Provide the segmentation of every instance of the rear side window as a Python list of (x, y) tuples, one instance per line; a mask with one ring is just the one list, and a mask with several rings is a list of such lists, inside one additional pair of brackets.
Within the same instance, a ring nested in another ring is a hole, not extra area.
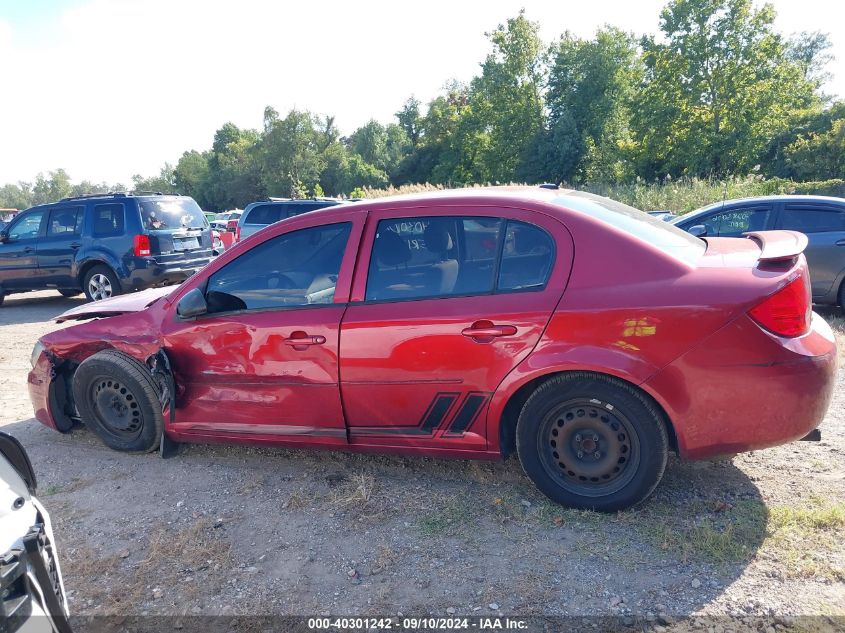
[(769, 208), (752, 208), (748, 209), (733, 209), (713, 216), (705, 221), (709, 236), (730, 237), (739, 237), (745, 232), (765, 230), (767, 228), (771, 211)]
[(95, 205), (93, 210), (92, 233), (92, 237), (109, 237), (122, 235), (124, 231), (125, 213), (123, 203), (111, 203)]
[(369, 268), (366, 295), (367, 301), (413, 299), (473, 295), (545, 288), (554, 260), (554, 242), (545, 231), (528, 223), (491, 217), (422, 217), (380, 220), (374, 243)]
[(333, 302), (337, 280), (351, 229), (351, 223), (340, 223), (298, 230), (269, 239), (253, 247), (212, 275), (209, 279), (206, 294), (209, 312), (228, 312), (232, 311), (300, 307), (317, 304), (329, 304)]
[(205, 228), (208, 224), (204, 214), (198, 204), (191, 197), (176, 197), (172, 198), (149, 199), (139, 200), (142, 225), (146, 230), (166, 230), (188, 228)]
[(782, 229), (799, 231), (804, 233), (837, 232), (845, 231), (845, 209), (825, 208), (794, 205), (788, 205), (781, 213), (779, 224)]
[(282, 219), (282, 211), (279, 205), (260, 205), (251, 209), (244, 220), (244, 225), (269, 225)]
[(66, 235), (79, 235), (81, 231), (82, 219), (83, 218), (82, 207), (64, 207), (66, 208), (51, 209), (47, 227), (47, 236)]

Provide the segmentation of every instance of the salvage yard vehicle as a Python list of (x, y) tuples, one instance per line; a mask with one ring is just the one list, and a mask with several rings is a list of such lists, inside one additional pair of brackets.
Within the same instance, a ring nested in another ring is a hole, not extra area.
[(36, 498), (36, 478), (26, 451), (13, 436), (0, 431), (0, 631), (11, 633), (21, 631), (70, 633), (64, 587), (49, 515)]
[(67, 198), (57, 202), (36, 206), (21, 212), (0, 233), (0, 305), (7, 294), (51, 288), (69, 298), (84, 292), (89, 300), (100, 300), (131, 291), (181, 282), (208, 263), (212, 256), (212, 234), (202, 211), (193, 199), (185, 195), (110, 193)]
[(587, 193), (546, 188), (473, 189), (360, 201), (282, 220), (237, 245), (178, 288), (151, 290), (69, 310), (57, 320), (89, 320), (43, 336), (33, 349), (29, 388), (37, 419), (62, 432), (81, 419), (111, 448), (128, 452), (167, 451), (177, 442), (228, 442), (497, 460), (516, 452), (527, 474), (549, 498), (570, 506), (615, 512), (646, 499), (662, 478), (670, 449), (691, 460), (763, 448), (815, 435), (831, 398), (837, 363), (836, 343), (829, 325), (811, 311), (804, 235), (790, 231), (758, 232), (741, 239), (698, 238), (625, 205)]
[(712, 204), (672, 220), (675, 225), (699, 237), (739, 236), (748, 231), (777, 230), (792, 230), (807, 234), (808, 244), (805, 253), (810, 270), (812, 298), (815, 303), (826, 305), (838, 305), (845, 309), (845, 198), (807, 195), (774, 195), (732, 200)]

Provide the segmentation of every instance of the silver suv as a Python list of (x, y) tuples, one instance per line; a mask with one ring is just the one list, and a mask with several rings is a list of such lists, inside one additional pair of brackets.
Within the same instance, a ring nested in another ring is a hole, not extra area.
[(263, 201), (253, 202), (246, 206), (238, 221), (238, 225), (236, 233), (236, 241), (246, 238), (264, 227), (281, 220), (297, 215), (322, 208), (341, 204), (343, 200), (325, 197), (302, 199), (269, 198)]

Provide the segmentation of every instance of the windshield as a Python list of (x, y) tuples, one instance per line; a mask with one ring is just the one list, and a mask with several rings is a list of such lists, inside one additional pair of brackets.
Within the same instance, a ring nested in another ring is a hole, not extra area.
[(586, 192), (572, 191), (564, 197), (555, 199), (555, 204), (587, 214), (628, 233), (687, 263), (693, 263), (707, 250), (705, 242), (674, 226), (637, 209), (611, 199)]
[(204, 228), (208, 226), (206, 218), (198, 204), (190, 197), (139, 200), (142, 224), (146, 230), (165, 230), (185, 228)]

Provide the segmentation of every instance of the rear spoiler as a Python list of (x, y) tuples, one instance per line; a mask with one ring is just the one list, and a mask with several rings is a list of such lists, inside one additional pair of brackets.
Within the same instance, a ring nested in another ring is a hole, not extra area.
[(802, 253), (808, 244), (808, 239), (806, 235), (800, 232), (785, 230), (774, 230), (772, 231), (757, 231), (744, 233), (743, 236), (754, 241), (760, 246), (761, 250), (759, 261), (772, 262), (786, 261), (794, 259)]

